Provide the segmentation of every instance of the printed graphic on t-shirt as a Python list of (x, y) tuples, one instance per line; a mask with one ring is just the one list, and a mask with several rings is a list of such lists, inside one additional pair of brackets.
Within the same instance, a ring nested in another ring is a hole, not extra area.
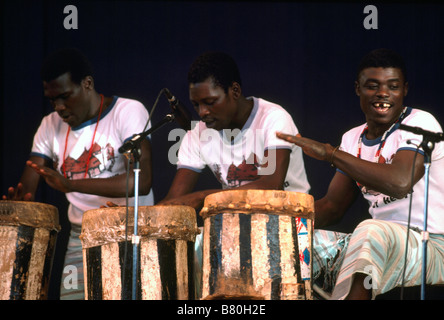
[[(250, 182), (258, 179), (258, 169), (260, 166), (256, 154), (252, 153), (247, 161), (244, 157), (242, 162), (238, 165), (232, 163), (228, 168), (227, 174), (225, 179), (228, 183), (227, 187), (233, 188), (234, 187), (238, 187)], [(213, 171), (216, 177), (221, 184), (224, 185), (223, 179), (221, 179), (222, 174), (219, 165), (214, 165)]]
[(112, 169), (115, 163), (115, 155), (114, 148), (109, 144), (106, 145), (105, 148), (101, 148), (96, 142), (92, 147), (91, 157), (88, 163), (88, 159), (90, 151), (85, 148), (84, 152), (76, 159), (69, 156), (65, 159), (65, 174), (68, 179), (81, 179), (85, 178), (85, 172), (88, 164), (88, 169), (87, 168), (86, 178), (90, 178), (94, 177), (98, 175), (106, 170), (112, 172)]

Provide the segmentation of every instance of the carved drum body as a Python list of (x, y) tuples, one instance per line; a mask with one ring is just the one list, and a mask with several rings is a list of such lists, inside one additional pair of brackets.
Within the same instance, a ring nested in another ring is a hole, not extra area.
[(312, 299), (311, 274), (312, 240), (314, 212), (314, 202), (312, 196), (300, 193), (280, 191), (260, 190), (234, 190), (213, 194), (207, 197), (201, 213), (204, 219), (202, 295), (203, 299), (258, 299), (275, 300), (284, 299), (307, 300)]
[[(193, 274), (194, 248), (195, 237), (198, 232), (196, 221), (196, 214), (193, 208), (185, 206), (148, 206), (139, 208), (138, 217), (138, 235), (140, 239), (138, 254), (139, 258), (137, 272), (137, 300), (179, 300), (195, 298)], [(89, 210), (85, 212), (82, 223), (82, 232), (81, 236), (83, 252), (85, 282), (85, 298), (92, 300), (120, 300), (131, 299), (132, 293), (132, 284), (133, 246), (131, 242), (131, 237), (134, 231), (134, 209), (129, 207), (128, 218), (124, 207)]]
[(40, 300), (47, 299), (50, 278), (57, 235), (60, 230), (58, 211), (54, 206), (37, 202), (23, 201), (0, 201), (0, 300)]

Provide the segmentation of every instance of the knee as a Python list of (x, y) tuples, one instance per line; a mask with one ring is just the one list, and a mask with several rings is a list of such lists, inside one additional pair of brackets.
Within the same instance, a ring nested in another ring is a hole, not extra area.
[(369, 232), (375, 232), (379, 234), (383, 234), (387, 233), (387, 227), (386, 222), (372, 219), (367, 219), (358, 224), (354, 232), (360, 232), (364, 231)]
[(365, 239), (372, 243), (383, 243), (391, 245), (397, 241), (397, 231), (400, 226), (393, 223), (379, 220), (370, 219), (363, 221), (358, 225), (352, 235), (356, 238)]

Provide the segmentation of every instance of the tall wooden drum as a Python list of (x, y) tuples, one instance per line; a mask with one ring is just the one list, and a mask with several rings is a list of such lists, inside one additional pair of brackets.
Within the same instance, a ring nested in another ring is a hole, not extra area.
[(0, 201), (0, 300), (43, 300), (48, 298), (48, 291), (57, 234), (60, 230), (58, 209), (51, 205), (36, 202), (24, 201)]
[[(193, 267), (194, 263), (194, 244), (196, 236), (199, 232), (196, 221), (196, 213), (194, 208), (186, 206), (141, 206), (138, 212), (139, 259), (137, 273), (137, 286), (136, 291), (138, 300), (183, 300), (195, 298)], [(80, 238), (82, 242), (84, 267), (85, 287), (85, 298), (91, 300), (128, 300), (132, 298), (133, 258), (133, 246), (131, 242), (131, 238), (134, 232), (134, 207), (129, 208), (127, 212), (125, 207), (112, 207), (90, 210), (84, 213)]]
[(314, 219), (314, 201), (313, 196), (301, 193), (272, 190), (231, 190), (213, 194), (206, 197), (201, 213), (204, 220), (203, 247), (202, 299), (247, 299), (284, 300), (312, 300), (311, 274), (312, 270), (312, 239)]

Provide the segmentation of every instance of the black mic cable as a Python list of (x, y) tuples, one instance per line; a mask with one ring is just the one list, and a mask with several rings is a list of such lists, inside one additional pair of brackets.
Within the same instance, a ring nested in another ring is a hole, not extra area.
[[(413, 161), (412, 171), (411, 176), (411, 186), (409, 204), (409, 209), (407, 225), (407, 231), (405, 247), (404, 263), (401, 282), (401, 287), (400, 300), (403, 300), (404, 292), (404, 285), (406, 269), (407, 259), (408, 246), (410, 231), (410, 223), (411, 219), (412, 203), (413, 191), (414, 181), (415, 165), (417, 156), (420, 146), (421, 145), (416, 145), (417, 149), (416, 148), (415, 155)], [(407, 140), (408, 145), (409, 144), (413, 144), (415, 145), (411, 140)]]
[(169, 102), (172, 109), (174, 113), (176, 122), (184, 129), (188, 131), (189, 130), (191, 129), (191, 114), (187, 108), (166, 88), (164, 88), (163, 91)]

